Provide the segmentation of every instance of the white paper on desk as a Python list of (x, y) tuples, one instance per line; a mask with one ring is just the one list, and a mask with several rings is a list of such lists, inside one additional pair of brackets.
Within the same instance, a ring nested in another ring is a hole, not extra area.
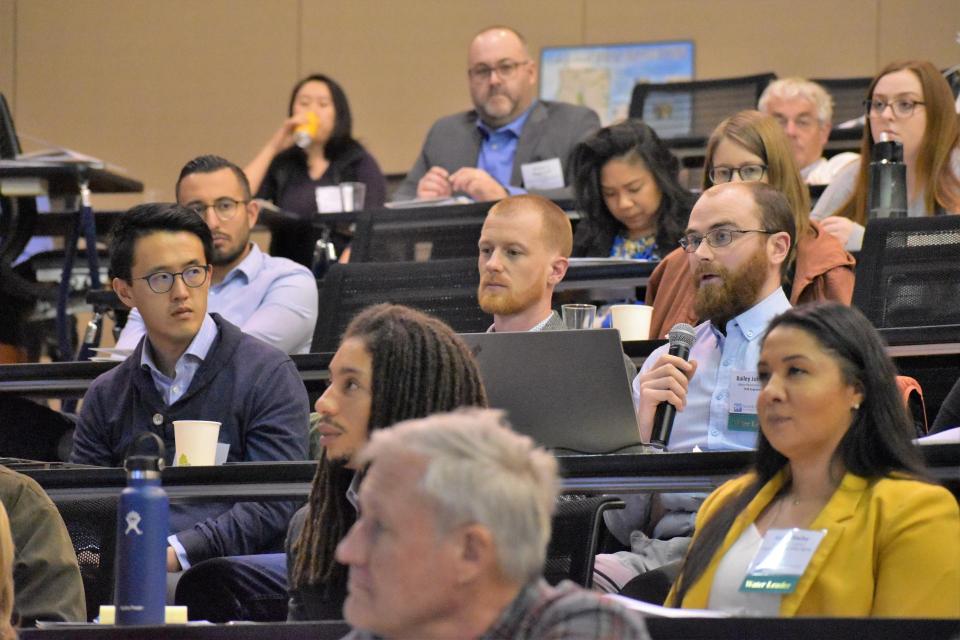
[(470, 204), (474, 202), (471, 198), (463, 195), (458, 196), (416, 199), (388, 202), (384, 206), (389, 209), (397, 209), (420, 208), (435, 207), (464, 204)]
[(520, 165), (524, 188), (528, 190), (546, 190), (563, 188), (565, 185), (561, 162), (559, 157)]
[(914, 441), (922, 445), (929, 444), (937, 444), (956, 443), (960, 444), (960, 427), (956, 427), (930, 435), (924, 436)]
[(732, 617), (727, 612), (711, 610), (685, 609), (665, 607), (615, 594), (604, 594), (602, 598), (611, 600), (632, 611), (636, 611), (648, 617), (677, 618), (725, 618)]
[(343, 211), (343, 203), (340, 186), (322, 186), (315, 189), (315, 196), (317, 207), (319, 213), (339, 213)]

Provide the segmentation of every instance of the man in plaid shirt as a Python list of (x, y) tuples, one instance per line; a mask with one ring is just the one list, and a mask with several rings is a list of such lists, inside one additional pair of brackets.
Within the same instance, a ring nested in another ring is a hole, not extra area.
[(337, 560), (349, 566), (348, 594), (343, 616), (354, 628), (349, 640), (417, 638), (552, 639), (648, 640), (649, 636), (639, 615), (567, 581), (551, 588), (541, 576), (558, 486), (557, 461), (527, 438), (511, 431), (498, 411), (472, 409), (410, 421), (375, 432), (358, 461), (369, 468), (359, 490), (359, 518), (337, 548)]

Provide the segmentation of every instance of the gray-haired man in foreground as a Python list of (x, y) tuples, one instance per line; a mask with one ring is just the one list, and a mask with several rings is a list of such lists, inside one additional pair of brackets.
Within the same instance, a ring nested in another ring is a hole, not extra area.
[(488, 410), (466, 410), (398, 424), (375, 433), (360, 455), (360, 463), (371, 465), (359, 492), (360, 516), (337, 550), (337, 560), (349, 566), (348, 596), (344, 606), (344, 617), (354, 628), (349, 639), (511, 638), (518, 639), (550, 638), (649, 639), (641, 618), (567, 581), (553, 588), (541, 578), (558, 484), (556, 459), (504, 425), (500, 412)]

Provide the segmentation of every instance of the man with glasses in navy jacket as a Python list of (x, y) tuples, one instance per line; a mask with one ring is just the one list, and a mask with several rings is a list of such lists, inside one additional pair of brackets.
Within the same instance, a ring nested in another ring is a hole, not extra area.
[[(173, 204), (154, 203), (133, 207), (115, 225), (110, 247), (112, 286), (123, 303), (138, 310), (147, 329), (129, 359), (95, 379), (85, 395), (74, 438), (71, 462), (104, 466), (121, 466), (132, 442), (145, 431), (152, 431), (166, 442), (166, 463), (171, 464), (175, 446), (173, 420), (208, 420), (220, 422), (219, 442), (229, 445), (227, 461), (269, 461), (306, 459), (309, 403), (306, 390), (293, 362), (283, 352), (247, 334), (217, 314), (206, 314), (213, 245), (210, 229), (192, 210)], [(295, 502), (227, 503), (172, 503), (167, 561), (168, 571), (178, 571), (207, 558), (255, 553), (280, 548)]]

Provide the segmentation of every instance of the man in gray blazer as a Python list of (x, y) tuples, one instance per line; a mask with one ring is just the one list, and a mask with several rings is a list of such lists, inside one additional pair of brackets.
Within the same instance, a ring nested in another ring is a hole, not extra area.
[[(463, 194), (475, 200), (494, 200), (531, 191), (550, 197), (569, 197), (566, 181), (567, 158), (572, 147), (600, 127), (597, 115), (589, 108), (557, 102), (536, 101), (538, 70), (521, 35), (508, 27), (493, 27), (480, 32), (472, 41), (468, 54), (468, 79), (474, 109), (442, 118), (431, 127), (415, 164), (393, 196), (394, 200), (437, 198)], [(524, 164), (529, 175), (524, 179)]]

